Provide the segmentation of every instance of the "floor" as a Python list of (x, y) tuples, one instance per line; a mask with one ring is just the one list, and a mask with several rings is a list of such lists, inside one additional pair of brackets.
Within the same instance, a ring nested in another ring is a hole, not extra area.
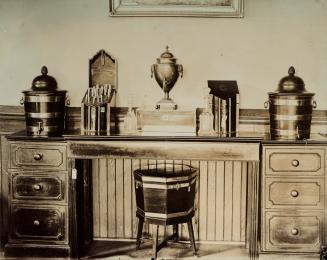
[[(241, 260), (249, 259), (248, 257), (247, 250), (241, 245), (229, 245), (203, 244), (197, 245), (198, 251), (197, 256), (193, 256), (193, 254), (189, 244), (185, 243), (169, 243), (169, 245), (160, 250), (158, 254), (158, 260), (165, 260), (181, 259), (190, 260), (207, 260), (205, 259), (214, 260)], [(152, 244), (150, 240), (144, 242), (138, 250), (135, 249), (135, 242), (125, 241), (94, 241), (83, 256), (82, 255), (81, 260), (96, 259), (106, 260), (113, 259), (111, 260), (140, 259), (151, 259), (152, 251)], [(313, 256), (297, 255), (285, 255), (265, 254), (261, 254), (259, 258), (261, 260), (308, 260), (319, 259), (318, 254)], [(11, 260), (36, 260), (34, 259), (45, 260), (49, 258), (6, 258), (0, 253), (0, 259)], [(55, 258), (57, 260), (63, 260), (65, 259)]]

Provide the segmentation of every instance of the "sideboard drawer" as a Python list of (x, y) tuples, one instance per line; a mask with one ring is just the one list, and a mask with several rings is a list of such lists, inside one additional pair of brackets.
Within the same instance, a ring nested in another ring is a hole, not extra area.
[(66, 149), (65, 145), (55, 145), (51, 143), (38, 143), (36, 142), (31, 144), (27, 143), (13, 143), (10, 147), (11, 151), (10, 156), (10, 168), (14, 169), (16, 168), (33, 169), (37, 169), (39, 168), (43, 170), (47, 169), (51, 169), (66, 170), (67, 166), (66, 159)]
[(66, 192), (65, 190), (66, 186), (66, 177), (65, 173), (53, 173), (45, 175), (46, 174), (35, 173), (31, 174), (25, 173), (16, 173), (12, 175), (12, 193), (13, 199), (22, 199), (45, 200), (64, 200)]
[(266, 216), (265, 230), (266, 234), (265, 239), (265, 246), (264, 250), (269, 251), (273, 251), (294, 252), (295, 249), (298, 252), (319, 252), (319, 251), (323, 236), (323, 227), (322, 214), (306, 213), (298, 213), (300, 212), (286, 214), (278, 212), (266, 212)]
[(67, 230), (65, 218), (65, 207), (61, 206), (51, 207), (35, 207), (19, 205), (13, 205), (12, 211), (11, 234), (11, 239), (16, 240), (29, 240), (56, 241), (61, 243), (65, 242), (67, 236), (66, 234)]
[(324, 205), (324, 180), (321, 178), (301, 179), (289, 178), (266, 178), (266, 208), (286, 208), (319, 209), (323, 209)]
[(281, 174), (290, 174), (303, 175), (308, 174), (323, 175), (324, 173), (325, 162), (324, 149), (306, 148), (307, 147), (293, 149), (295, 148), (286, 147), (284, 148), (269, 148), (265, 149), (266, 169), (266, 174), (274, 174), (272, 175)]

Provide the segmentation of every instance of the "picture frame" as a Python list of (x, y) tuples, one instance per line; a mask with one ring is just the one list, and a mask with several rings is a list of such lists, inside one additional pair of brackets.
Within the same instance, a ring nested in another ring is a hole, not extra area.
[(109, 0), (109, 16), (135, 16), (154, 17), (158, 16), (179, 17), (235, 17), (242, 18), (243, 16), (244, 0), (173, 0)]

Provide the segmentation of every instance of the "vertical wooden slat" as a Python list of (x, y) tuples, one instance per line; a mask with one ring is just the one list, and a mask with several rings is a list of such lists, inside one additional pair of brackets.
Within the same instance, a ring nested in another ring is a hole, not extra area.
[(216, 237), (216, 241), (223, 241), (224, 239), (224, 211), (225, 191), (225, 165), (224, 161), (216, 161), (216, 184), (215, 182), (216, 188), (216, 203), (215, 207), (216, 211), (216, 224), (215, 229)]
[(100, 237), (105, 238), (108, 236), (108, 222), (107, 218), (108, 214), (108, 200), (107, 171), (107, 160), (105, 159), (99, 159), (98, 169), (99, 173), (99, 189), (100, 209), (99, 213), (100, 219)]
[(232, 201), (233, 203), (233, 162), (231, 161), (226, 161), (225, 164), (225, 190), (224, 215), (224, 241), (231, 241), (232, 239), (232, 234), (233, 214), (233, 206)]
[[(199, 221), (198, 223), (199, 215), (199, 194), (200, 176), (198, 175), (198, 178), (196, 183), (195, 200), (195, 206), (194, 204), (195, 211), (195, 215), (192, 220), (193, 222), (193, 228), (194, 232), (195, 240), (199, 240)], [(198, 169), (198, 173), (199, 175), (199, 161), (191, 161), (191, 166), (197, 169)]]
[(134, 171), (140, 168), (140, 160), (136, 159), (132, 159), (132, 167), (131, 171), (132, 175), (132, 219), (133, 233), (133, 238), (135, 238), (137, 233), (138, 220), (136, 216), (136, 200), (135, 196), (134, 179)]
[(124, 236), (124, 224), (125, 226), (124, 219), (124, 171), (124, 163), (123, 159), (116, 159), (116, 216), (117, 236), (119, 238), (123, 238)]
[(98, 159), (94, 159), (93, 161), (92, 159), (92, 178), (93, 202), (93, 236), (97, 238), (98, 237), (100, 237), (100, 207), (99, 188), (99, 182)]
[(205, 240), (208, 238), (206, 237), (207, 231), (207, 202), (208, 204), (207, 195), (207, 161), (200, 161), (200, 183), (199, 212), (199, 239), (201, 240)]
[(215, 167), (216, 165), (215, 161), (209, 161), (208, 164), (208, 186), (207, 184), (208, 193), (207, 202), (208, 200), (207, 207), (207, 240), (211, 241), (215, 240), (215, 234), (216, 228), (215, 230), (216, 220), (216, 207), (215, 209), (216, 203), (216, 171)]
[(242, 163), (238, 161), (234, 161), (233, 174), (233, 202), (232, 200), (233, 206), (233, 224), (232, 222), (233, 227), (232, 234), (232, 240), (238, 242), (240, 242), (241, 230), (241, 187), (242, 189), (241, 182), (242, 173), (241, 171), (242, 167)]
[(115, 160), (113, 159), (108, 159), (108, 169), (107, 167), (108, 181), (107, 185), (108, 187), (108, 237), (111, 238), (116, 238), (116, 177)]
[(132, 167), (131, 163), (131, 159), (124, 159), (124, 171), (123, 169), (124, 175), (124, 195), (123, 193), (124, 199), (124, 237), (127, 238), (131, 238), (133, 233), (132, 218), (132, 176), (131, 167)]
[(253, 178), (253, 173), (252, 164), (253, 163), (249, 162), (247, 164), (247, 203), (246, 212), (247, 218), (246, 216), (247, 221), (245, 239), (247, 249), (248, 247), (249, 249), (249, 244), (251, 233), (251, 229), (252, 215), (251, 217), (252, 209), (252, 197), (253, 195), (251, 191), (253, 190), (253, 182), (252, 184)]
[(99, 160), (97, 159), (93, 159), (92, 162), (92, 188), (93, 192), (92, 196), (93, 216), (93, 236), (96, 237), (100, 237), (100, 209), (99, 188), (99, 175), (98, 166)]
[(247, 162), (242, 162), (241, 176), (242, 176), (241, 199), (241, 235), (240, 240), (243, 242), (245, 242), (246, 229), (246, 217), (247, 199)]

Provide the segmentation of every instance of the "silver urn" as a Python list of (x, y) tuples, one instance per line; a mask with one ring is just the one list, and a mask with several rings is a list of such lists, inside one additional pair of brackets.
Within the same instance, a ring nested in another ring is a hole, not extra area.
[(183, 77), (183, 66), (176, 63), (176, 59), (173, 54), (169, 51), (167, 46), (165, 52), (161, 54), (161, 57), (157, 58), (157, 62), (151, 66), (151, 79), (154, 75), (157, 82), (164, 92), (164, 97), (157, 103), (156, 108), (163, 110), (172, 110), (177, 109), (177, 104), (169, 97), (169, 93), (174, 86), (179, 76)]

